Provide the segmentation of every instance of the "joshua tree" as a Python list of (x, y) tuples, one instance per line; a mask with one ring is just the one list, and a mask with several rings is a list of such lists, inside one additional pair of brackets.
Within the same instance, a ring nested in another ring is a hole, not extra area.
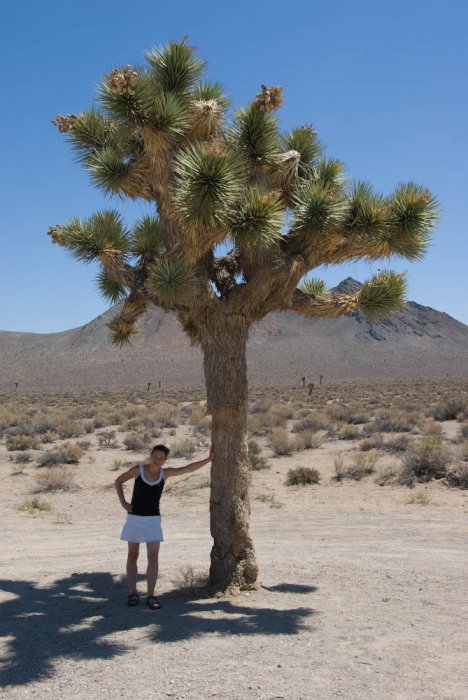
[(72, 219), (50, 230), (52, 241), (66, 247), (79, 261), (100, 263), (99, 289), (112, 303), (121, 302), (109, 326), (112, 340), (118, 344), (128, 343), (137, 331), (137, 321), (151, 303), (175, 313), (190, 341), (203, 351), (208, 410), (212, 415), (212, 440), (215, 452), (211, 484), (211, 583), (220, 590), (255, 587), (258, 573), (253, 543), (249, 534), (246, 343), (251, 326), (273, 311), (294, 311), (308, 318), (324, 317), (333, 318), (357, 310), (372, 319), (401, 307), (405, 291), (404, 276), (384, 271), (366, 282), (357, 294), (330, 293), (322, 281), (305, 277), (315, 267), (359, 259), (372, 260), (397, 256), (416, 261), (426, 248), (429, 231), (436, 221), (436, 204), (428, 189), (411, 183), (399, 185), (389, 197), (374, 193), (369, 184), (347, 182), (341, 161), (325, 158), (313, 126), (302, 126), (283, 133), (275, 113), (283, 102), (282, 88), (263, 86), (251, 103), (227, 117), (229, 102), (220, 84), (202, 81), (205, 63), (184, 40), (147, 52), (145, 68), (114, 68), (99, 85), (97, 106), (78, 115), (57, 116), (54, 122), (67, 135), (78, 157), (96, 185), (109, 195), (149, 201), (153, 211), (128, 228), (116, 210), (100, 211), (86, 220)]

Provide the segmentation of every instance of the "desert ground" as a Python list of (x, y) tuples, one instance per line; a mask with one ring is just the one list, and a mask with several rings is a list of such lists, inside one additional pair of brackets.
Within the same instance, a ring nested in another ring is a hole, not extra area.
[(214, 598), (203, 588), (209, 565), (209, 468), (168, 481), (162, 501), (164, 535), (157, 592), (163, 606), (160, 611), (127, 607), (124, 573), (126, 545), (118, 539), (125, 514), (112, 487), (115, 477), (130, 466), (146, 459), (150, 445), (163, 441), (173, 449), (168, 464), (177, 466), (206, 456), (209, 445), (209, 421), (200, 389), (139, 392), (97, 391), (3, 392), (0, 413), (0, 455), (3, 538), (1, 553), (0, 622), (1, 645), (0, 696), (11, 698), (220, 698), (233, 699), (453, 699), (466, 697), (468, 627), (466, 601), (468, 485), (468, 383), (422, 382), (315, 386), (310, 397), (307, 387), (280, 388), (254, 387), (250, 391), (251, 529), (260, 568), (259, 590)]

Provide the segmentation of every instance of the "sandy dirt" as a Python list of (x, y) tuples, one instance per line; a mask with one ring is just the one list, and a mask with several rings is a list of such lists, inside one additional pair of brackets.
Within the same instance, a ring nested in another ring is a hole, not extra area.
[[(123, 575), (126, 545), (118, 540), (125, 515), (112, 488), (116, 456), (135, 464), (135, 457), (122, 449), (90, 450), (74, 469), (76, 490), (41, 495), (53, 508), (33, 515), (16, 509), (31, 493), (37, 468), (29, 463), (19, 474), (1, 445), (0, 458), (3, 525), (0, 606), (1, 648), (0, 695), (13, 700), (27, 698), (191, 698), (323, 700), (331, 698), (451, 699), (467, 697), (467, 657), (468, 627), (466, 602), (468, 493), (434, 482), (413, 491), (401, 486), (379, 487), (372, 476), (358, 482), (334, 482), (333, 458), (351, 448), (342, 441), (332, 441), (315, 450), (270, 460), (271, 469), (252, 473), (252, 528), (261, 574), (259, 591), (224, 599), (184, 597), (176, 580), (186, 564), (206, 574), (210, 553), (208, 466), (195, 474), (170, 481), (161, 501), (166, 542), (161, 546), (159, 593), (163, 609), (127, 608)], [(323, 476), (319, 485), (285, 487), (287, 469), (301, 465), (315, 466)], [(407, 502), (418, 490), (429, 497), (428, 505)], [(169, 460), (174, 467), (188, 460)]]

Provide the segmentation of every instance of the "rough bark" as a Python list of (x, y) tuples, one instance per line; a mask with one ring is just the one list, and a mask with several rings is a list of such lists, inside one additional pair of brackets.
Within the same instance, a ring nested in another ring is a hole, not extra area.
[(211, 533), (214, 541), (211, 553), (210, 584), (215, 590), (233, 593), (237, 590), (255, 589), (258, 572), (253, 543), (249, 534), (249, 524), (250, 506), (248, 490), (247, 414), (248, 404), (246, 361), (246, 345), (248, 333), (248, 324), (243, 316), (225, 316), (217, 315), (212, 319), (210, 328), (201, 328), (201, 343), (204, 354), (204, 366), (207, 390), (208, 410), (212, 415), (212, 438), (215, 455), (212, 465), (210, 512)]

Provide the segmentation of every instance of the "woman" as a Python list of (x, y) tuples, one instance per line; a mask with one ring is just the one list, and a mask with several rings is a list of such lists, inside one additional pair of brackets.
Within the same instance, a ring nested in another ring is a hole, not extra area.
[[(139, 464), (116, 478), (115, 485), (120, 503), (127, 512), (127, 517), (120, 539), (128, 542), (127, 575), (129, 592), (128, 605), (133, 607), (139, 605), (139, 596), (137, 592), (137, 565), (140, 543), (146, 543), (148, 563), (147, 572), (147, 592), (146, 605), (153, 611), (162, 607), (154, 593), (158, 572), (158, 558), (160, 542), (163, 541), (159, 503), (166, 479), (173, 476), (186, 474), (198, 470), (213, 459), (213, 449), (207, 458), (178, 468), (171, 467), (164, 470), (163, 466), (170, 451), (165, 445), (156, 445), (151, 451), (149, 464)], [(123, 489), (123, 483), (135, 478), (131, 503), (126, 501)]]

